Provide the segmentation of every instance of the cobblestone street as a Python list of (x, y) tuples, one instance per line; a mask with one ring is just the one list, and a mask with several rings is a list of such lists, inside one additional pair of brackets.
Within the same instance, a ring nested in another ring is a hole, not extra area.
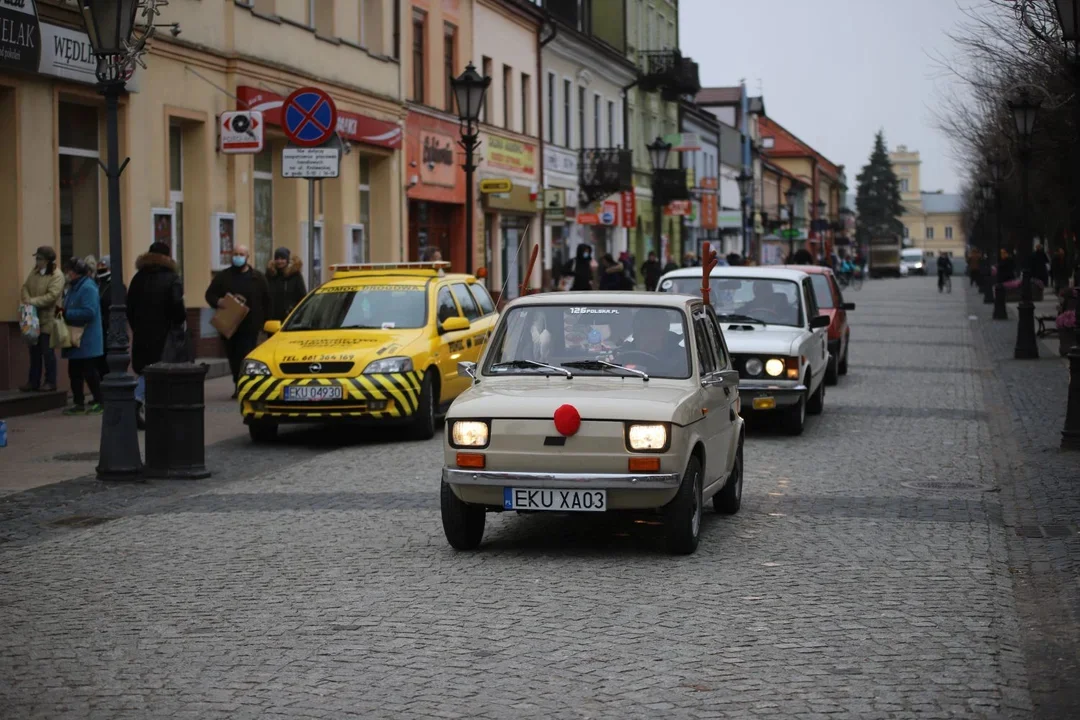
[(441, 530), (438, 496), (442, 435), (427, 443), (399, 443), (393, 433), (365, 433), (363, 441), (304, 429), (283, 433), (277, 446), (255, 449), (245, 437), (222, 441), (207, 450), (214, 477), (207, 481), (110, 488), (85, 478), (0, 498), (0, 717), (100, 718), (503, 718), (756, 717), (799, 718), (1076, 717), (1077, 649), (1080, 494), (1075, 485), (1080, 459), (1057, 451), (1068, 371), (1044, 346), (1043, 359), (1024, 365), (1010, 359), (1016, 321), (994, 324), (980, 298), (957, 282), (951, 295), (938, 295), (933, 277), (870, 282), (844, 299), (854, 302), (850, 373), (828, 390), (825, 409), (797, 439), (755, 426), (746, 443), (746, 494), (738, 516), (707, 515), (698, 552), (684, 559), (665, 555), (658, 525), (612, 517), (490, 516), (484, 543), (475, 554), (450, 550)]

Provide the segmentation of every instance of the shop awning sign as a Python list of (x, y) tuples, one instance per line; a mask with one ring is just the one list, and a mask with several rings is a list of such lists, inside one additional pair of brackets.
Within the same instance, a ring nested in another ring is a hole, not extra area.
[(503, 194), (510, 193), (513, 188), (512, 181), (506, 178), (488, 178), (480, 181), (480, 192), (483, 194)]
[(290, 141), (299, 147), (306, 148), (316, 147), (327, 142), (335, 134), (337, 123), (337, 110), (333, 99), (323, 90), (313, 87), (305, 87), (295, 90), (285, 101), (282, 108), (283, 130)]
[[(402, 146), (403, 129), (396, 123), (342, 110), (338, 110), (336, 131), (350, 141), (397, 150)], [(268, 125), (282, 126), (284, 98), (265, 89), (242, 85), (237, 87), (236, 92), (238, 109), (256, 110), (263, 113), (264, 120)]]
[(340, 170), (340, 150), (335, 147), (287, 147), (282, 150), (281, 174), (283, 178), (320, 179), (338, 178)]
[(32, 72), (38, 72), (41, 54), (41, 37), (35, 0), (0, 0), (0, 69), (14, 69)]

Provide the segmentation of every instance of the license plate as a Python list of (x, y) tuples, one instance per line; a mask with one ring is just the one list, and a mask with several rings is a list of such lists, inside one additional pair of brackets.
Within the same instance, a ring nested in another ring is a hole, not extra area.
[(526, 510), (564, 512), (602, 512), (606, 510), (606, 490), (504, 488), (504, 510)]
[(754, 398), (752, 404), (754, 410), (767, 410), (775, 408), (775, 399), (771, 397), (763, 397), (759, 398)]
[(317, 402), (339, 400), (343, 398), (342, 387), (338, 386), (286, 386), (283, 399), (287, 402)]

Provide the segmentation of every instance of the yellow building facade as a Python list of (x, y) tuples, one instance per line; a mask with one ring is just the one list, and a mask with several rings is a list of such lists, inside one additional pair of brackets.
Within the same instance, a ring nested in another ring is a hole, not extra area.
[(904, 226), (904, 246), (922, 249), (932, 258), (946, 252), (951, 257), (964, 258), (967, 244), (962, 225), (962, 196), (940, 192), (923, 192), (921, 186), (921, 163), (919, 152), (900, 145), (888, 155), (899, 180), (904, 213), (901, 219)]

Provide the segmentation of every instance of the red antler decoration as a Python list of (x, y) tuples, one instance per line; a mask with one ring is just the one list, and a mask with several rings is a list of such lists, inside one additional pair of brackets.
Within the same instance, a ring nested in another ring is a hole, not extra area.
[(529, 294), (530, 292), (528, 288), (531, 282), (531, 275), (538, 255), (539, 245), (534, 245), (531, 254), (524, 280), (520, 287), (520, 295), (523, 296)]
[(716, 251), (712, 251), (710, 242), (704, 242), (702, 246), (702, 256), (701, 260), (703, 273), (702, 274), (702, 283), (701, 292), (703, 300), (706, 304), (710, 304), (710, 287), (709, 280), (711, 271), (718, 263), (717, 255)]

